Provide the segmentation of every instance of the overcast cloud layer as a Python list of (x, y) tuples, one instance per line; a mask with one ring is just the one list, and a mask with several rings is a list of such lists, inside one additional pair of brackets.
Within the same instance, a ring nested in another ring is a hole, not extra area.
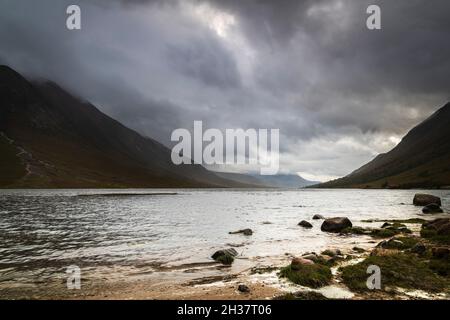
[[(259, 1), (202, 1), (61, 1), (1, 0), (0, 5), (0, 63), (8, 65), (27, 76), (53, 80), (70, 91), (92, 102), (103, 111), (143, 134), (170, 145), (170, 133), (178, 127), (191, 128), (194, 120), (203, 120), (206, 127), (223, 128), (280, 128), (281, 167), (283, 172), (301, 172), (306, 178), (322, 180), (347, 174), (380, 153), (390, 150), (408, 130), (450, 100), (450, 2), (445, 0), (423, 1), (414, 0), (382, 1), (371, 0)], [(79, 4), (82, 11), (82, 31), (70, 31), (65, 28), (66, 8), (70, 4)], [(366, 28), (366, 9), (369, 4), (378, 4), (382, 11), (382, 30), (371, 31)]]

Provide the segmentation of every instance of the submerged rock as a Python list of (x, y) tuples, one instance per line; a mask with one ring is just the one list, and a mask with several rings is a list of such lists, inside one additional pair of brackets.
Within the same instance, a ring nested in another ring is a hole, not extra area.
[(325, 217), (319, 214), (316, 214), (311, 218), (315, 220), (325, 219)]
[(423, 213), (428, 214), (439, 213), (443, 213), (443, 211), (439, 205), (435, 203), (431, 203), (431, 204), (426, 205), (422, 210)]
[(303, 220), (299, 223), (298, 224), (298, 225), (303, 227), (306, 228), (312, 228), (313, 226), (312, 224), (304, 220)]
[(346, 217), (333, 217), (335, 218), (324, 219), (326, 220), (322, 223), (321, 230), (327, 232), (335, 232), (337, 233), (341, 231), (346, 228), (352, 227), (352, 224), (350, 220)]
[(238, 255), (237, 251), (233, 248), (228, 248), (230, 249), (224, 249), (216, 251), (212, 256), (212, 259), (225, 265), (230, 265), (233, 263), (234, 259), (234, 257)]
[(251, 236), (253, 233), (253, 231), (251, 229), (247, 228), (245, 229), (243, 229), (232, 232), (229, 232), (229, 234), (239, 234), (241, 233), (247, 236)]
[(415, 194), (413, 201), (413, 204), (417, 206), (426, 206), (430, 204), (434, 203), (440, 206), (443, 204), (441, 204), (441, 200), (439, 197), (427, 194)]

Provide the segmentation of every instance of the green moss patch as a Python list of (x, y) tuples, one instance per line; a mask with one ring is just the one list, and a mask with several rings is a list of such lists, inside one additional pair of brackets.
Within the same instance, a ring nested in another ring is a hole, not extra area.
[(306, 291), (308, 292), (301, 292), (289, 293), (278, 296), (273, 299), (275, 300), (329, 300), (325, 296), (320, 293), (311, 291)]
[(450, 260), (448, 259), (431, 259), (429, 263), (429, 265), (430, 269), (437, 273), (439, 275), (445, 277), (450, 277)]
[(386, 286), (393, 287), (399, 287), (407, 289), (419, 289), (431, 292), (441, 292), (449, 290), (449, 281), (447, 278), (440, 276), (433, 271), (428, 261), (419, 258), (413, 254), (398, 253), (396, 254), (377, 256), (370, 256), (358, 264), (341, 268), (343, 281), (351, 290), (360, 291), (369, 291), (366, 284), (368, 278), (367, 269), (370, 265), (375, 265), (380, 267), (381, 271), (381, 285), (384, 290)]
[(408, 234), (412, 231), (404, 227), (399, 227), (397, 228), (393, 226), (391, 226), (384, 228), (375, 229), (369, 228), (365, 228), (356, 226), (354, 227), (345, 228), (345, 229), (340, 232), (343, 234), (366, 235), (368, 235), (375, 238), (387, 238), (392, 237), (399, 234), (404, 233)]
[(419, 239), (418, 238), (410, 237), (396, 237), (386, 242), (383, 246), (383, 248), (388, 249), (393, 249), (402, 250), (409, 249), (416, 245), (419, 241)]
[(396, 235), (400, 233), (400, 231), (392, 229), (373, 229), (370, 233), (371, 236), (377, 238), (388, 238)]
[(424, 229), (420, 230), (420, 236), (434, 242), (442, 244), (450, 244), (450, 236), (445, 234), (436, 234), (438, 233), (434, 230), (427, 230)]
[(318, 264), (314, 264), (312, 265), (300, 265), (293, 268), (292, 265), (287, 266), (281, 269), (280, 273), (280, 277), (286, 278), (296, 284), (313, 288), (321, 287), (327, 285), (331, 282), (332, 278), (332, 274), (330, 268), (326, 266)]
[(350, 227), (346, 228), (341, 231), (342, 234), (348, 234), (363, 235), (367, 235), (371, 232), (369, 231), (371, 230), (356, 226), (354, 227)]
[(428, 239), (428, 240), (436, 243), (450, 245), (450, 235), (442, 234), (437, 234), (437, 231), (432, 229), (430, 229), (422, 228), (420, 232), (421, 237)]

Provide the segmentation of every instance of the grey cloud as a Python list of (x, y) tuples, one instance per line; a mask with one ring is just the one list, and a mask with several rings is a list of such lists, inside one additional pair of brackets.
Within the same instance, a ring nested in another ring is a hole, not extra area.
[(171, 45), (167, 47), (167, 56), (174, 69), (182, 73), (188, 77), (200, 80), (206, 86), (216, 86), (220, 88), (225, 88), (236, 87), (240, 85), (240, 78), (235, 63), (229, 54), (224, 54), (224, 50), (216, 47), (214, 41), (212, 45), (206, 46), (200, 41), (194, 41), (182, 46), (177, 46)]
[[(49, 78), (97, 105), (104, 111), (142, 133), (169, 144), (170, 132), (177, 127), (191, 128), (193, 120), (204, 120), (206, 127), (280, 128), (283, 171), (310, 172), (319, 175), (343, 175), (391, 146), (390, 137), (400, 137), (412, 127), (450, 99), (450, 81), (449, 2), (444, 0), (429, 2), (414, 0), (362, 0), (276, 1), (262, 0), (120, 1), (78, 1), (82, 8), (83, 30), (71, 33), (65, 29), (65, 9), (69, 1), (6, 1), (0, 3), (0, 60), (28, 76)], [(211, 26), (211, 16), (201, 19), (189, 10), (203, 6), (211, 8), (212, 12), (227, 13), (236, 19), (226, 37), (219, 37)], [(379, 4), (382, 10), (382, 31), (370, 31), (365, 27), (366, 9), (369, 4)]]

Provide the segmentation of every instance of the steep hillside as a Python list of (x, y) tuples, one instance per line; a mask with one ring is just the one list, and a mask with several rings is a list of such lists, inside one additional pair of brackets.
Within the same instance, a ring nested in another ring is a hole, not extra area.
[(343, 178), (318, 185), (316, 187), (347, 187), (370, 188), (437, 188), (450, 186), (450, 103), (447, 103), (427, 119), (412, 129), (395, 148), (387, 153), (378, 155), (370, 162)]
[(30, 82), (9, 67), (0, 66), (0, 148), (1, 154), (0, 187), (230, 187), (243, 186), (219, 177), (201, 166), (187, 165), (176, 166), (171, 161), (171, 151), (163, 145), (128, 128), (101, 112), (91, 104), (72, 95), (52, 82), (38, 83)]

